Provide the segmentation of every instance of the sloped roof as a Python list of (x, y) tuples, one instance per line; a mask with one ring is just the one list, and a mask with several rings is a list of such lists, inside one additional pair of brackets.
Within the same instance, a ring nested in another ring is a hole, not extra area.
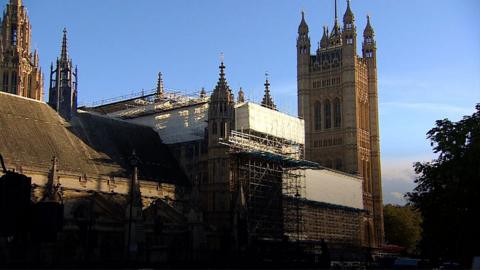
[(111, 119), (85, 112), (80, 112), (72, 119), (71, 123), (64, 121), (48, 104), (17, 96), (0, 92), (0, 152), (3, 156), (7, 164), (13, 165), (51, 168), (51, 160), (54, 155), (58, 158), (58, 166), (60, 170), (70, 171), (90, 175), (99, 175), (125, 177), (130, 177), (131, 171), (129, 164), (129, 159), (134, 149), (141, 162), (139, 166), (140, 179), (166, 183), (183, 184), (188, 183), (186, 176), (170, 152), (167, 146), (163, 144), (157, 133), (151, 128)]

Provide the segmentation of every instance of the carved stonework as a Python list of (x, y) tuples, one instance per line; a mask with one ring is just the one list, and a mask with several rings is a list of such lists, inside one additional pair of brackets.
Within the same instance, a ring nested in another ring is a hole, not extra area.
[(6, 6), (3, 19), (1, 23), (0, 56), (0, 91), (6, 92), (38, 100), (43, 100), (43, 77), (41, 69), (39, 65), (39, 59), (37, 51), (31, 53), (31, 28), (27, 12), (21, 1), (12, 1)]

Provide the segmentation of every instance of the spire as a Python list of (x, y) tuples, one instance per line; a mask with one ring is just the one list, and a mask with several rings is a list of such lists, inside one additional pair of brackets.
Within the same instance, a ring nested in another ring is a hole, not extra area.
[(364, 37), (372, 37), (372, 39), (374, 35), (374, 31), (372, 25), (371, 27), (370, 16), (371, 15), (367, 15), (367, 24), (364, 31)]
[(34, 65), (37, 66), (39, 65), (39, 57), (37, 49), (35, 49), (34, 54), (34, 58), (33, 56), (34, 60)]
[(321, 40), (320, 45), (321, 48), (325, 48), (328, 47), (329, 42), (328, 37), (328, 28), (329, 27), (325, 26), (323, 28), (323, 35)]
[(347, 8), (344, 15), (343, 20), (343, 21), (345, 25), (349, 24), (353, 24), (354, 20), (354, 15), (350, 7), (350, 0), (347, 0)]
[(68, 60), (67, 45), (67, 30), (65, 27), (63, 31), (63, 36), (61, 52), (61, 58), (59, 58), (63, 61), (67, 61)]
[(157, 94), (158, 98), (162, 98), (164, 94), (164, 86), (162, 77), (162, 73), (160, 72), (158, 73), (157, 90)]
[(206, 96), (206, 91), (204, 87), (203, 86), (200, 92), (200, 98), (205, 98)]
[(336, 38), (331, 40), (332, 42), (332, 44), (336, 44), (339, 42), (340, 38), (340, 27), (338, 23), (337, 8), (337, 0), (335, 0), (335, 19), (333, 28), (331, 34), (330, 38)]
[(42, 199), (42, 201), (56, 201), (61, 200), (60, 185), (58, 181), (58, 160), (56, 156), (53, 156), (52, 161), (52, 165), (48, 175), (48, 179), (45, 188)]
[(335, 23), (336, 25), (338, 21), (337, 10), (337, 0), (333, 0), (335, 1)]
[(270, 84), (268, 78), (268, 73), (265, 73), (266, 79), (266, 81), (264, 85), (265, 87), (265, 91), (263, 99), (261, 105), (264, 107), (266, 107), (273, 110), (276, 110), (276, 106), (274, 103), (270, 94), (270, 90), (269, 88)]
[(225, 73), (225, 68), (226, 68), (223, 61), (224, 60), (223, 53), (221, 55), (221, 63), (219, 67), (220, 71), (219, 75), (219, 79), (215, 88), (212, 94), (212, 99), (214, 99), (218, 101), (221, 100), (229, 102), (233, 102), (232, 96), (233, 96), (230, 88), (226, 80)]
[(298, 28), (298, 34), (301, 35), (307, 34), (309, 30), (308, 31), (308, 26), (305, 20), (305, 15), (303, 9), (301, 12), (301, 21)]
[(238, 96), (237, 103), (241, 103), (245, 102), (244, 93), (244, 92), (241, 86), (238, 93)]

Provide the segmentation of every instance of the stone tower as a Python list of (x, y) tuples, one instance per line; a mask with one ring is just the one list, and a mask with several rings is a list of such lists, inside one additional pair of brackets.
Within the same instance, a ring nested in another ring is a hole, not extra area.
[(229, 155), (227, 146), (221, 145), (218, 141), (227, 139), (231, 131), (234, 127), (234, 97), (225, 77), (225, 67), (222, 60), (220, 67), (220, 76), (216, 86), (210, 98), (208, 113), (208, 182), (202, 186), (203, 190), (205, 215), (205, 220), (216, 228), (221, 233), (225, 233), (230, 230), (231, 222), (231, 194), (230, 189), (232, 178)]
[(354, 174), (360, 175), (364, 180), (363, 184), (364, 204), (367, 211), (365, 223), (362, 227), (362, 235), (366, 246), (382, 246), (384, 234), (383, 227), (383, 215), (379, 142), (377, 73), (376, 68), (376, 46), (374, 38), (374, 32), (369, 19), (364, 32), (364, 40), (362, 46), (362, 56), (357, 56), (355, 19), (348, 0), (346, 11), (343, 18), (343, 28), (339, 24), (337, 14), (337, 5), (335, 1), (335, 19), (333, 28), (330, 33), (327, 27), (323, 27), (323, 35), (314, 54), (311, 55), (309, 31), (303, 11), (298, 31), (297, 52), (298, 115), (305, 120), (305, 154), (307, 159), (317, 162), (324, 166)]
[(37, 51), (31, 54), (31, 27), (26, 9), (22, 4), (22, 0), (10, 0), (6, 7), (1, 23), (0, 48), (0, 71), (1, 81), (0, 90), (6, 92), (38, 100), (43, 100), (43, 78), (41, 70), (39, 66), (39, 57)]
[(55, 70), (52, 62), (51, 67), (50, 76), (49, 99), (48, 104), (62, 116), (65, 120), (69, 121), (76, 112), (77, 108), (77, 68), (73, 69), (72, 60), (68, 58), (67, 41), (67, 30), (63, 29), (63, 37), (60, 58), (57, 58)]

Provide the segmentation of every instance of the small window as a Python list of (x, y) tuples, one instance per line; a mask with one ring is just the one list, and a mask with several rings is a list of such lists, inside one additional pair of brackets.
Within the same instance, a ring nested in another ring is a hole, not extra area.
[(17, 44), (17, 29), (16, 25), (13, 25), (11, 31), (11, 42), (13, 46), (16, 46)]

